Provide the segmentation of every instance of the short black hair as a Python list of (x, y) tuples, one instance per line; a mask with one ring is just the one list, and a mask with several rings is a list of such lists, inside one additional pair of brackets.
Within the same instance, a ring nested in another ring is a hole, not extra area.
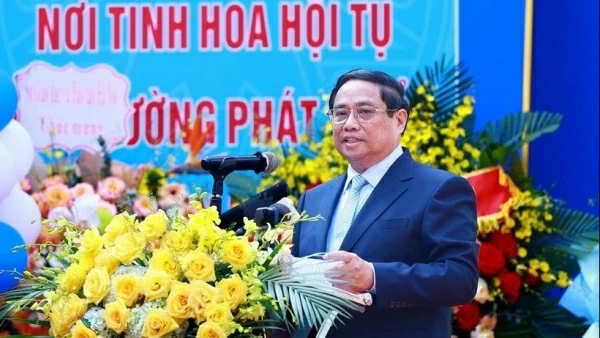
[[(337, 93), (342, 86), (349, 81), (354, 80), (360, 80), (370, 82), (381, 86), (380, 92), (381, 98), (386, 105), (386, 109), (391, 109), (398, 110), (403, 109), (410, 113), (410, 105), (407, 98), (405, 98), (405, 88), (392, 76), (384, 72), (361, 68), (351, 70), (340, 76), (331, 92), (329, 99), (329, 109), (332, 109), (334, 104)], [(392, 117), (395, 111), (388, 112), (388, 116)]]

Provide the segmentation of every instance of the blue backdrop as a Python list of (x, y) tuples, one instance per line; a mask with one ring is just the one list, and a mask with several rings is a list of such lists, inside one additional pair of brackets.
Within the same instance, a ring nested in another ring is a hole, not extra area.
[(598, 1), (584, 1), (568, 4), (562, 1), (535, 1), (533, 70), (532, 77), (532, 109), (560, 112), (564, 114), (563, 122), (558, 131), (532, 144), (530, 150), (530, 171), (537, 183), (549, 190), (555, 197), (564, 200), (570, 207), (598, 214), (599, 170), (599, 128), (598, 79), (599, 41), (598, 30), (599, 14)]

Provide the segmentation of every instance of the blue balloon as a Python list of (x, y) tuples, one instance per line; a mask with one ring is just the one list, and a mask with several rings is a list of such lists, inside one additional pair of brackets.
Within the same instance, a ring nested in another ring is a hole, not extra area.
[(18, 273), (22, 273), (27, 269), (28, 257), (27, 249), (25, 248), (14, 249), (15, 247), (24, 245), (25, 243), (19, 233), (10, 226), (0, 221), (0, 238), (2, 239), (0, 243), (0, 293), (2, 293), (12, 289), (18, 284), (18, 280), (14, 278), (20, 276), (14, 273), (15, 269)]
[(14, 84), (9, 75), (7, 75), (4, 71), (0, 70), (0, 131), (12, 120), (16, 113), (17, 103), (17, 93), (16, 88)]

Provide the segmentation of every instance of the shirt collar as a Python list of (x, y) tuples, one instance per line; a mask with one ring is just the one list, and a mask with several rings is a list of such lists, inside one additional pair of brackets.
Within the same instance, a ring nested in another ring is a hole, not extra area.
[[(365, 179), (372, 187), (376, 187), (383, 177), (388, 170), (392, 165), (403, 153), (402, 147), (400, 145), (386, 157), (382, 160), (366, 170), (362, 175)], [(344, 188), (344, 192), (347, 188), (349, 183), (355, 176), (360, 175), (349, 164), (347, 172), (347, 176)]]

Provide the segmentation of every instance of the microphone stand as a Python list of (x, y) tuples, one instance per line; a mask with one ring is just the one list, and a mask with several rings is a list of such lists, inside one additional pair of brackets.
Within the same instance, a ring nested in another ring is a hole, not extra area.
[(226, 176), (233, 172), (236, 168), (236, 163), (234, 158), (224, 158), (221, 166), (215, 171), (209, 171), (213, 177), (214, 182), (213, 187), (212, 196), (210, 202), (210, 206), (216, 206), (219, 216), (221, 216), (222, 206), (223, 185), (225, 180)]

